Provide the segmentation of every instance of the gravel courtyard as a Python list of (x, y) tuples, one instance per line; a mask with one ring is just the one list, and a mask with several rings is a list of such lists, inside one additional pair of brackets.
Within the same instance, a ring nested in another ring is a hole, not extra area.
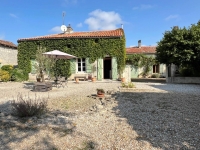
[[(0, 83), (0, 149), (13, 150), (25, 150), (29, 149), (40, 150), (86, 150), (90, 149), (105, 150), (169, 150), (200, 150), (200, 85), (190, 84), (177, 84), (155, 83), (143, 83), (139, 82), (134, 83), (136, 87), (132, 90), (120, 90), (121, 83), (112, 81), (97, 82), (93, 83), (91, 82), (83, 81), (78, 84), (71, 82), (68, 83), (68, 87), (62, 88), (54, 88), (48, 92), (32, 92), (30, 83), (26, 82), (22, 83)], [(17, 99), (19, 93), (26, 97), (34, 98), (37, 97), (48, 99), (48, 104), (49, 112), (41, 117), (18, 118), (11, 115), (11, 107), (10, 102)], [(105, 100), (96, 98), (96, 88), (102, 88), (107, 92)]]

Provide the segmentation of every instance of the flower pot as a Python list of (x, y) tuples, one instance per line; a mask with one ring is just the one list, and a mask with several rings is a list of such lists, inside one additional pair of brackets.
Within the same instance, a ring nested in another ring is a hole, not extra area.
[(95, 82), (96, 81), (96, 77), (92, 77), (92, 82)]
[(75, 79), (76, 83), (79, 83), (79, 78), (77, 78)]
[(125, 78), (123, 76), (121, 79), (121, 82), (125, 82)]
[(97, 93), (97, 97), (104, 97), (105, 95), (106, 94), (98, 91)]

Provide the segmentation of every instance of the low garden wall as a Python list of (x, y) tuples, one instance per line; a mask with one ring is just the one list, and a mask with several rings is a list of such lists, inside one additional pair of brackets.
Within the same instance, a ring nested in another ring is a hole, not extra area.
[(189, 83), (200, 84), (200, 77), (168, 77), (166, 80), (167, 83)]
[(165, 83), (166, 82), (166, 78), (131, 78), (131, 82), (144, 82), (157, 83)]

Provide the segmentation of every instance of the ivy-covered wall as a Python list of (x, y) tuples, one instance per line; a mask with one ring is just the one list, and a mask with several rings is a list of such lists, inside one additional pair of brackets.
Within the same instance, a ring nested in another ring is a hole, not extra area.
[(28, 74), (31, 70), (31, 59), (35, 59), (36, 53), (38, 47), (45, 47), (46, 51), (59, 50), (76, 56), (80, 58), (89, 58), (90, 63), (94, 62), (95, 60), (99, 58), (103, 58), (107, 55), (111, 56), (112, 57), (116, 57), (117, 61), (118, 69), (125, 67), (125, 60), (126, 54), (125, 43), (126, 43), (125, 39), (125, 35), (117, 39), (113, 37), (109, 38), (78, 38), (62, 39), (58, 39), (26, 40), (18, 41), (18, 64), (19, 68), (25, 70)]

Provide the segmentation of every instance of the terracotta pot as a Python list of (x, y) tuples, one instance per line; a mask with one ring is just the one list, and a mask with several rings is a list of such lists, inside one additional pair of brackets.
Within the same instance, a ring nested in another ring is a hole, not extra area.
[(125, 77), (121, 78), (121, 82), (125, 82), (125, 78), (123, 78)]
[(97, 93), (97, 97), (104, 97), (106, 95), (103, 93), (99, 93), (101, 94)]
[(99, 92), (97, 92), (97, 97), (104, 97), (105, 95), (105, 93)]
[(96, 77), (92, 77), (92, 82), (95, 82), (96, 81)]
[(79, 83), (79, 78), (76, 78), (76, 83)]

